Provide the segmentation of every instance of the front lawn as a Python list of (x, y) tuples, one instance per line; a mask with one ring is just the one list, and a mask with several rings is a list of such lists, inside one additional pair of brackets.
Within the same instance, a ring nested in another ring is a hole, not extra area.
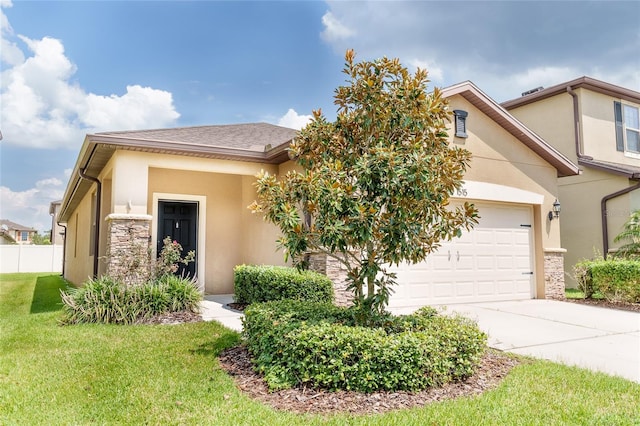
[(237, 390), (231, 378), (220, 369), (216, 355), (239, 341), (238, 334), (212, 322), (175, 325), (137, 325), (133, 326), (93, 325), (59, 326), (61, 306), (59, 290), (66, 285), (58, 276), (31, 274), (2, 274), (0, 281), (0, 424), (169, 424), (264, 425), (365, 424), (369, 425), (476, 424), (583, 424), (630, 425), (640, 423), (640, 385), (622, 379), (543, 361), (524, 363), (514, 369), (498, 388), (479, 397), (442, 402), (419, 408), (369, 416), (335, 415), (330, 416), (298, 415), (276, 411), (250, 399)]

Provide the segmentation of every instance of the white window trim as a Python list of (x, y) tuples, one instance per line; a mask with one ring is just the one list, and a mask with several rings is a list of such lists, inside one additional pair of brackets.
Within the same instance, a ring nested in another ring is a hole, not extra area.
[(620, 102), (622, 111), (622, 127), (624, 146), (624, 155), (628, 157), (633, 158), (640, 159), (640, 151), (632, 151), (628, 149), (627, 140), (627, 129), (640, 133), (640, 129), (635, 128), (627, 126), (627, 123), (625, 111), (625, 107), (629, 107), (635, 109), (638, 114), (640, 121), (640, 107), (638, 106), (623, 102)]

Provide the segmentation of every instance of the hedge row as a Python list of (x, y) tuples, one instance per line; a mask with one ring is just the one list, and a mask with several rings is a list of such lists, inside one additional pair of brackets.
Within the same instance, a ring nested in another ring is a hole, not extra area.
[(465, 318), (441, 316), (431, 308), (425, 308), (411, 315), (394, 317), (390, 314), (379, 315), (374, 326), (363, 327), (355, 325), (356, 308), (340, 308), (331, 305), (285, 300), (251, 305), (245, 310), (244, 335), (259, 372), (263, 373), (271, 390), (303, 385), (332, 390), (342, 389), (369, 392), (381, 390), (419, 390), (472, 376), (486, 348), (486, 335), (480, 331), (475, 323)]
[(624, 260), (597, 260), (593, 261), (586, 261), (580, 262), (574, 266), (574, 274), (579, 287), (585, 294), (587, 298), (591, 297), (594, 293), (601, 293), (607, 300), (616, 301), (622, 301), (632, 303), (640, 303), (640, 261)]
[(239, 265), (234, 268), (234, 284), (235, 302), (248, 304), (259, 302), (287, 299), (304, 300), (312, 302), (333, 302), (333, 288), (331, 280), (324, 275), (310, 271), (299, 271), (294, 268), (275, 266), (265, 266)]

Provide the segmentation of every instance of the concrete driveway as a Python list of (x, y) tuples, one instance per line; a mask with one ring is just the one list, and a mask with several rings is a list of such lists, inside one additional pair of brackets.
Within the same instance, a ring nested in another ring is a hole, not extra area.
[[(629, 312), (549, 300), (527, 300), (518, 301), (449, 305), (445, 312), (457, 312), (476, 320), (481, 328), (489, 335), (489, 345), (494, 348), (519, 354), (523, 354), (619, 376), (640, 383), (640, 313)], [(203, 306), (202, 315), (205, 320), (215, 320), (232, 329), (241, 331), (241, 313), (230, 309), (225, 305), (232, 301), (232, 295), (206, 296)], [(396, 314), (409, 313), (415, 309), (392, 309)]]
[(494, 348), (519, 354), (527, 355), (607, 373), (640, 383), (640, 313), (623, 311), (550, 300), (527, 300), (519, 301), (450, 305), (446, 311), (458, 312), (477, 321), (481, 329), (489, 334), (489, 345)]

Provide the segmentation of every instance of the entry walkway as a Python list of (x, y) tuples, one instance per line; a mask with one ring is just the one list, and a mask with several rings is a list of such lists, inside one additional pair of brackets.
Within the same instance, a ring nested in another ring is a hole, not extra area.
[[(489, 346), (506, 351), (550, 360), (619, 376), (640, 383), (640, 313), (629, 312), (565, 302), (546, 300), (519, 301), (450, 305), (445, 312), (457, 312), (477, 321), (480, 328), (489, 335)], [(227, 308), (226, 304), (232, 302), (232, 295), (206, 296), (202, 304), (202, 315), (205, 320), (216, 320), (236, 331), (242, 331), (241, 313)], [(410, 308), (392, 309), (395, 314), (409, 313), (414, 310)]]

